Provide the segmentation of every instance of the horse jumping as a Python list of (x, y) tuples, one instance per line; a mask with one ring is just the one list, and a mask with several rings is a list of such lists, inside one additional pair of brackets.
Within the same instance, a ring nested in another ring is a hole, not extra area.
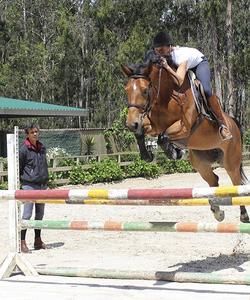
[[(205, 116), (197, 110), (190, 82), (187, 75), (183, 84), (179, 86), (177, 79), (164, 68), (160, 65), (156, 63), (149, 63), (145, 65), (122, 66), (122, 70), (128, 77), (128, 81), (125, 88), (128, 96), (128, 105), (127, 126), (135, 135), (137, 139), (142, 158), (148, 160), (152, 159), (145, 146), (144, 141), (144, 135), (158, 136), (158, 142), (165, 152), (168, 147), (168, 140), (181, 147), (189, 149), (189, 158), (193, 167), (211, 187), (215, 187), (219, 185), (219, 178), (213, 171), (212, 164), (215, 162), (221, 162), (231, 179), (233, 185), (238, 185), (245, 184), (247, 180), (242, 168), (242, 139), (241, 132), (235, 120), (225, 113), (225, 119), (233, 137), (229, 140), (222, 140), (219, 131), (217, 122)], [(219, 206), (211, 204), (211, 209), (217, 221), (222, 221), (224, 218), (224, 211), (220, 210)], [(249, 217), (245, 206), (240, 206), (240, 220), (243, 222), (249, 222)]]

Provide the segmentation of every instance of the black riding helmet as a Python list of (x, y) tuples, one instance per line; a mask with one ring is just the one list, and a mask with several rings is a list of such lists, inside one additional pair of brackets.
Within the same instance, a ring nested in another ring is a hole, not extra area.
[(161, 47), (166, 46), (170, 46), (172, 43), (171, 38), (169, 34), (165, 32), (160, 32), (154, 37), (153, 42), (153, 48)]

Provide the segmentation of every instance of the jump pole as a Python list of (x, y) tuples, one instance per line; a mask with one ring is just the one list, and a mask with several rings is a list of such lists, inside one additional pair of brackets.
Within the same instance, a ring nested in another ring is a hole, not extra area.
[(241, 196), (237, 197), (207, 198), (180, 199), (79, 199), (81, 198), (73, 199), (25, 199), (19, 200), (24, 203), (29, 202), (41, 203), (52, 204), (70, 204), (85, 205), (101, 205), (138, 206), (208, 206), (212, 204), (222, 206), (229, 206), (250, 205), (250, 196)]
[(170, 271), (172, 272), (158, 271), (133, 271), (129, 270), (101, 269), (86, 269), (78, 267), (77, 268), (69, 267), (46, 267), (44, 268), (40, 267), (35, 268), (39, 274), (44, 275), (60, 276), (93, 278), (133, 280), (145, 280), (168, 281), (180, 282), (199, 283), (222, 284), (229, 284), (250, 285), (250, 274), (243, 274), (245, 275), (237, 274), (232, 275), (230, 274), (202, 273), (196, 272), (178, 272)]
[(61, 220), (63, 221), (45, 220), (22, 220), (21, 225), (21, 229), (43, 229), (66, 230), (98, 231), (134, 231), (157, 232), (173, 232), (212, 233), (250, 233), (250, 223), (216, 223), (194, 222), (130, 222), (108, 221), (104, 222), (80, 220), (73, 221)]
[[(22, 201), (31, 200), (43, 200), (52, 199), (74, 201), (96, 199), (102, 200), (107, 199), (116, 199), (123, 200), (121, 199), (136, 200), (150, 200), (179, 199), (189, 199), (205, 198), (213, 199), (227, 197), (250, 196), (250, 185), (244, 185), (240, 186), (228, 186), (218, 187), (196, 188), (173, 188), (151, 189), (72, 189), (36, 190), (13, 190), (13, 199)], [(6, 197), (6, 191), (1, 191), (0, 196), (0, 200), (5, 199)]]
[[(16, 268), (20, 269), (25, 275), (36, 276), (38, 275), (37, 271), (34, 268), (24, 257), (21, 253), (20, 244), (20, 232), (18, 224), (20, 224), (21, 218), (20, 214), (21, 212), (20, 207), (20, 203), (17, 201), (9, 201), (9, 230), (10, 252), (4, 260), (0, 268), (0, 279), (2, 279), (10, 276)], [(14, 130), (14, 134), (7, 134), (7, 145), (8, 167), (8, 190), (6, 194), (6, 198), (11, 195), (13, 190), (17, 190), (19, 187), (19, 153), (18, 131), (18, 127), (15, 126)]]

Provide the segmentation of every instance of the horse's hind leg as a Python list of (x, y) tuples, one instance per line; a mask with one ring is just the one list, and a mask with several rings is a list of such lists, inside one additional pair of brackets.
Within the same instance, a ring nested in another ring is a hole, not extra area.
[[(217, 175), (214, 173), (211, 164), (213, 163), (212, 162), (208, 160), (207, 161), (205, 155), (203, 158), (203, 151), (192, 150), (191, 149), (189, 153), (190, 157), (190, 161), (192, 165), (194, 168), (209, 185), (210, 187), (214, 187), (218, 186), (219, 179)], [(212, 211), (216, 220), (220, 222), (223, 221), (225, 216), (224, 211), (220, 210), (220, 208), (218, 205), (214, 205), (211, 200), (210, 205), (211, 211)]]
[[(243, 172), (241, 164), (236, 165), (232, 165), (231, 159), (227, 164), (227, 160), (224, 161), (224, 166), (227, 172), (230, 177), (233, 184), (234, 185), (239, 185), (243, 184), (242, 180)], [(240, 221), (244, 223), (249, 223), (250, 219), (245, 206), (240, 206)]]

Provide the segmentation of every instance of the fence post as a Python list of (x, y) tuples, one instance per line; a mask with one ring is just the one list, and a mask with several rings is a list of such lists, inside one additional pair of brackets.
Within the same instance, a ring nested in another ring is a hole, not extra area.
[(58, 159), (55, 157), (54, 159), (53, 157), (53, 162), (52, 166), (53, 168), (57, 167), (58, 163)]

